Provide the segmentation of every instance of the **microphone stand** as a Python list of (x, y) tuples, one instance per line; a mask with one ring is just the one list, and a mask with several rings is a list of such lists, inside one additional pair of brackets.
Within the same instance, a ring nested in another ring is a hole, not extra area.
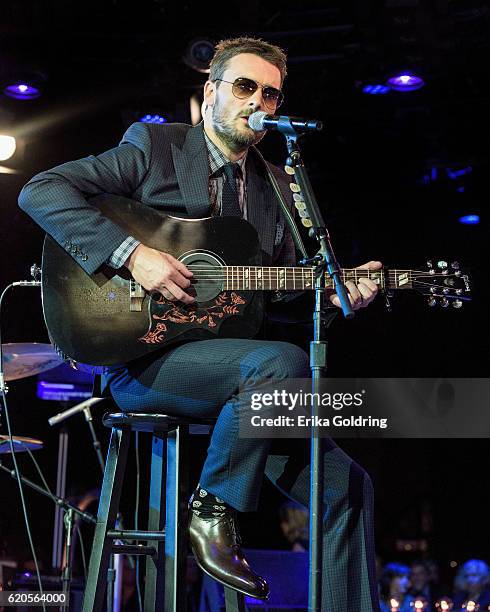
[[(50, 499), (59, 507), (64, 511), (64, 521), (66, 532), (66, 547), (65, 564), (62, 570), (61, 577), (62, 590), (66, 596), (66, 601), (69, 602), (72, 577), (71, 555), (73, 536), (74, 516), (76, 515), (80, 518), (88, 523), (95, 524), (97, 520), (91, 514), (84, 511), (73, 505), (65, 499), (40, 486), (29, 479), (19, 474), (20, 481), (26, 485)], [(9, 468), (0, 461), (0, 469), (10, 475), (13, 479), (17, 479), (15, 470)]]
[[(335, 291), (339, 297), (342, 312), (346, 319), (351, 319), (354, 315), (341, 275), (341, 271), (334, 254), (329, 234), (322, 216), (303, 162), (298, 144), (299, 135), (293, 126), (292, 122), (285, 117), (281, 117), (276, 128), (285, 135), (289, 156), (288, 164), (294, 169), (295, 181), (299, 187), (312, 224), (309, 234), (318, 241), (319, 249), (314, 258), (301, 260), (300, 265), (313, 265), (315, 269), (315, 304), (313, 316), (314, 328), (313, 339), (310, 343), (310, 366), (312, 374), (312, 398), (311, 414), (314, 424), (319, 413), (319, 404), (315, 398), (319, 398), (321, 376), (326, 371), (327, 359), (327, 341), (323, 334), (334, 316), (325, 314), (325, 271), (333, 279)], [(322, 593), (321, 588), (323, 546), (323, 495), (324, 485), (323, 440), (312, 424), (311, 435), (310, 503), (309, 595), (308, 608), (309, 612), (321, 612)]]
[[(50, 418), (47, 422), (52, 426), (80, 412), (84, 413), (85, 419), (89, 428), (92, 440), (92, 444), (97, 456), (98, 461), (103, 477), (105, 467), (104, 460), (102, 455), (100, 442), (97, 437), (93, 424), (93, 420), (90, 407), (104, 400), (104, 398), (93, 397), (78, 404)], [(122, 574), (123, 568), (120, 555), (116, 555), (111, 553), (108, 571), (107, 590), (107, 612), (119, 612), (122, 599)], [(116, 528), (123, 529), (122, 516), (118, 515)]]

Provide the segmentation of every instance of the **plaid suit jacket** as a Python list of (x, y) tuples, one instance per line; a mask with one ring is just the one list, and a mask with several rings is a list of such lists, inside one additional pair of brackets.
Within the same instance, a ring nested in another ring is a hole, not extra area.
[[(119, 145), (106, 152), (66, 163), (36, 175), (23, 188), (19, 197), (19, 205), (79, 263), (88, 274), (93, 273), (127, 237), (126, 233), (88, 201), (90, 197), (106, 193), (128, 197), (175, 216), (198, 218), (209, 216), (209, 165), (202, 123), (195, 127), (184, 124), (155, 124), (135, 123), (129, 127)], [(264, 165), (253, 146), (247, 157), (247, 198), (248, 220), (257, 230), (261, 240), (265, 264), (293, 265), (295, 261), (294, 244), (278, 203), (268, 179)], [(288, 176), (276, 167), (268, 164), (278, 181), (286, 200), (293, 206)]]

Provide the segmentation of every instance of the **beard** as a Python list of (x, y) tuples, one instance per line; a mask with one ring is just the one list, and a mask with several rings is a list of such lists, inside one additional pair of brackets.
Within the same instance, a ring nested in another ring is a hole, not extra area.
[(213, 129), (220, 140), (233, 152), (240, 152), (259, 142), (265, 135), (265, 131), (261, 132), (255, 132), (247, 125), (237, 126), (237, 119), (240, 117), (247, 117), (256, 111), (250, 110), (249, 112), (243, 111), (241, 115), (237, 115), (220, 104), (219, 99), (217, 95), (215, 103), (212, 108), (212, 117)]

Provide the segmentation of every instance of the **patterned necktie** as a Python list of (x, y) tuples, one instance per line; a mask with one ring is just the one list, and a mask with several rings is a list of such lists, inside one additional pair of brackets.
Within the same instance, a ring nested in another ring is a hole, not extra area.
[(238, 171), (238, 164), (230, 162), (223, 166), (222, 170), (225, 178), (222, 191), (222, 197), (221, 216), (235, 216), (242, 217), (242, 212), (240, 207), (236, 179), (236, 174)]

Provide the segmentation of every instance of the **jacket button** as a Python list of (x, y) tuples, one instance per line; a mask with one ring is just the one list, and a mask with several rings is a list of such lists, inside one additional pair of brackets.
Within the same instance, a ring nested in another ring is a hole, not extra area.
[(82, 257), (82, 261), (87, 261), (88, 259), (88, 257), (85, 253)]

